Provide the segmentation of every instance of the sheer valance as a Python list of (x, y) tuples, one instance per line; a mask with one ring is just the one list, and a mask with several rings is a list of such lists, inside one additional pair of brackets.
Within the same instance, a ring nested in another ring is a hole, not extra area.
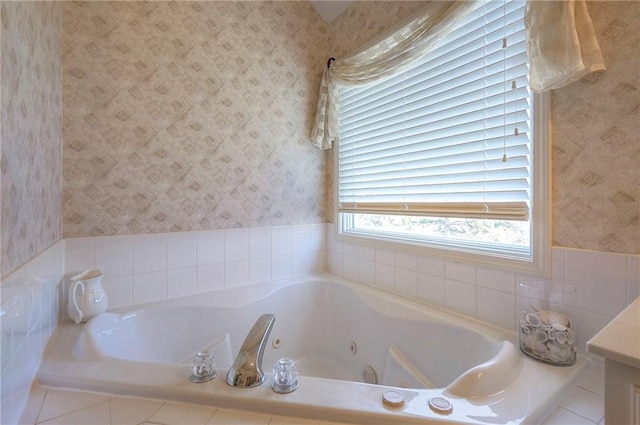
[(530, 65), (530, 88), (536, 92), (541, 92), (562, 87), (580, 79), (588, 73), (605, 70), (603, 58), (587, 8), (586, 0), (571, 0), (553, 1), (529, 0), (525, 17), (525, 27), (527, 31), (527, 47)]
[(315, 122), (312, 132), (313, 143), (322, 149), (329, 149), (337, 139), (339, 134), (339, 109), (338, 86), (355, 87), (369, 84), (389, 77), (403, 70), (432, 49), (451, 31), (455, 29), (467, 13), (472, 9), (474, 1), (431, 1), (417, 14), (393, 31), (352, 56), (335, 60), (324, 72), (321, 85)]
[[(439, 45), (443, 38), (458, 27), (468, 13), (486, 0), (463, 1), (431, 1), (417, 14), (397, 28), (350, 57), (337, 59), (324, 71), (319, 96), (316, 116), (311, 136), (313, 144), (322, 149), (330, 149), (339, 136), (339, 87), (357, 87), (385, 79), (402, 71)], [(570, 0), (554, 1), (528, 0), (525, 21), (527, 36), (527, 48), (531, 70), (530, 80), (531, 90), (541, 92), (561, 87), (579, 79), (588, 73), (605, 69), (600, 50), (587, 9), (585, 0)]]

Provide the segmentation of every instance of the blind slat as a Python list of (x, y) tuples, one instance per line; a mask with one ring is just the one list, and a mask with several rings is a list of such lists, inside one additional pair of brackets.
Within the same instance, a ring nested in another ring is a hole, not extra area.
[[(531, 169), (531, 95), (528, 89), (528, 69), (523, 22), (524, 2), (490, 2), (469, 15), (467, 23), (448, 35), (440, 47), (426, 55), (405, 72), (377, 84), (341, 91), (341, 130), (338, 147), (338, 209), (342, 212), (363, 212), (379, 214), (394, 214), (497, 218), (525, 220), (529, 217)], [(503, 49), (502, 39), (507, 37), (508, 45)]]

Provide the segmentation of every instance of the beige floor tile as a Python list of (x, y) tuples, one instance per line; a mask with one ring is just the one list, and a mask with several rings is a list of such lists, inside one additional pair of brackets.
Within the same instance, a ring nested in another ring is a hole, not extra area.
[(36, 422), (47, 393), (47, 388), (41, 387), (35, 382), (30, 391), (28, 400), (23, 410), (22, 415), (18, 422), (19, 425), (34, 425)]
[(149, 419), (161, 407), (163, 403), (162, 401), (133, 398), (118, 397), (114, 396), (111, 399), (111, 425), (136, 425)]
[(101, 394), (55, 389), (49, 389), (46, 395), (37, 420), (40, 423), (56, 417), (68, 414), (92, 406), (109, 401), (110, 396)]
[(222, 409), (218, 409), (212, 417), (208, 420), (207, 425), (268, 425), (271, 419), (272, 418), (268, 415), (259, 414), (239, 411)]
[(597, 394), (591, 392), (579, 387), (574, 387), (570, 392), (566, 400), (560, 405), (565, 409), (589, 420), (594, 423), (598, 423), (604, 416), (604, 398)]
[(166, 425), (205, 425), (214, 413), (215, 412), (215, 408), (197, 405), (178, 403), (167, 402), (147, 420), (150, 422)]
[(39, 422), (43, 425), (110, 425), (110, 404), (108, 401), (103, 403), (74, 412), (66, 415), (60, 416), (45, 422)]
[(578, 386), (599, 395), (604, 396), (604, 363), (592, 360), (591, 364), (582, 378), (579, 383)]

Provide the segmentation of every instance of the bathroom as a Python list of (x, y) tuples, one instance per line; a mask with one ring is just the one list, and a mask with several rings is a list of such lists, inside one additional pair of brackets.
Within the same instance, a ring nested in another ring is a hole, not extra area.
[[(402, 21), (420, 6), (419, 2), (357, 2), (328, 24), (307, 2), (124, 2), (2, 2), (2, 179), (1, 183), (2, 303), (19, 302), (24, 286), (37, 293), (24, 322), (2, 327), (2, 416), (15, 420), (21, 413), (45, 346), (63, 315), (61, 289), (63, 274), (94, 268), (103, 268), (105, 285), (112, 308), (325, 271), (370, 285), (386, 284), (402, 294), (514, 332), (522, 299), (518, 282), (526, 278), (512, 272), (344, 243), (335, 240), (332, 191), (333, 153), (317, 150), (310, 141), (320, 79), (328, 56), (341, 57)], [(608, 70), (552, 92), (553, 124), (552, 282), (571, 285), (578, 290), (566, 297), (566, 309), (578, 324), (579, 349), (640, 294), (640, 175), (638, 30), (640, 7), (637, 2), (595, 1), (588, 5)], [(603, 394), (582, 388), (576, 392), (576, 409), (560, 411), (560, 417), (599, 423), (603, 409), (591, 407)]]

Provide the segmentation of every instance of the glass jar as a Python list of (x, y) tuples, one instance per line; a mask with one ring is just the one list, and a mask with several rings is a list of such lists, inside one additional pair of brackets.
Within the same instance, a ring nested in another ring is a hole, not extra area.
[(568, 314), (564, 313), (567, 303), (576, 295), (577, 287), (564, 282), (532, 278), (530, 279), (521, 279), (517, 288), (518, 294), (517, 302), (522, 308), (519, 326), (519, 343), (521, 351), (528, 356), (549, 364), (568, 366), (575, 364), (576, 360), (576, 335), (574, 322)]

